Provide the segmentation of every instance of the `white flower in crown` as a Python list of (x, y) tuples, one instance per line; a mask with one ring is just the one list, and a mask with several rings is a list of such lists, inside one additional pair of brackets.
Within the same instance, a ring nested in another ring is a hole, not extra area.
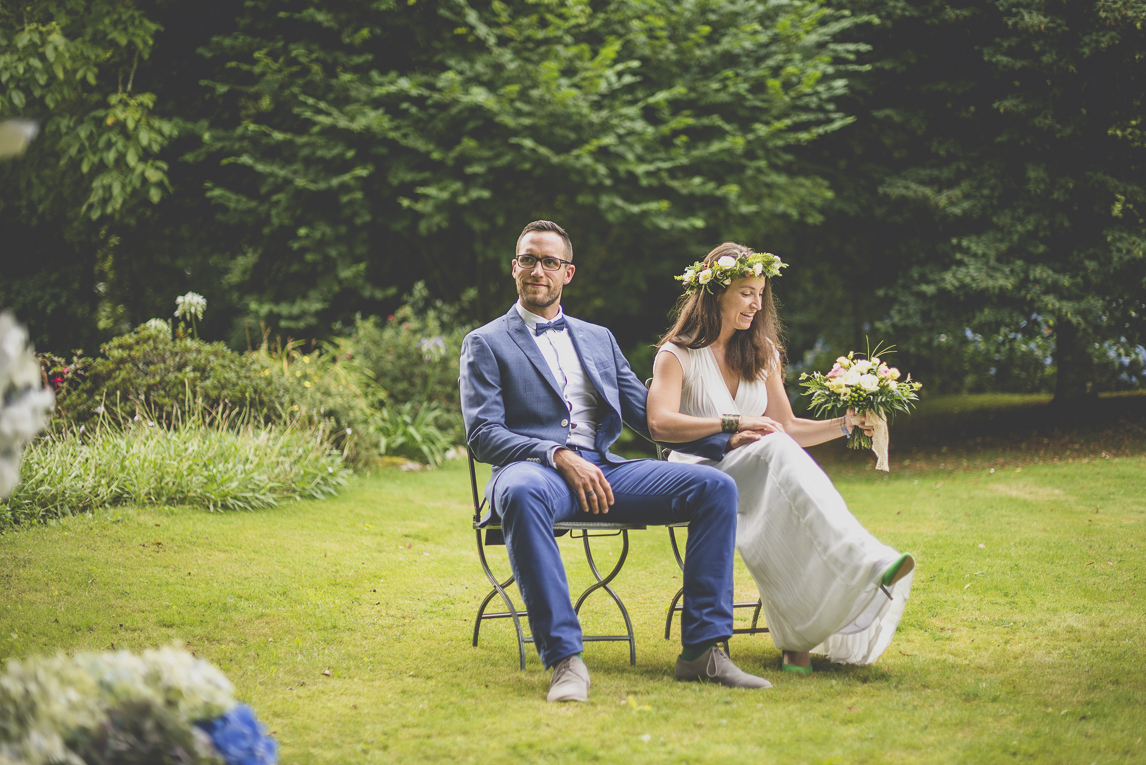
[(724, 287), (730, 285), (733, 280), (746, 277), (767, 278), (778, 276), (781, 269), (787, 266), (780, 258), (770, 253), (756, 253), (750, 250), (744, 250), (732, 255), (724, 255), (707, 267), (703, 261), (692, 264), (682, 275), (675, 278), (683, 283), (687, 295), (703, 287), (714, 294), (712, 283)]

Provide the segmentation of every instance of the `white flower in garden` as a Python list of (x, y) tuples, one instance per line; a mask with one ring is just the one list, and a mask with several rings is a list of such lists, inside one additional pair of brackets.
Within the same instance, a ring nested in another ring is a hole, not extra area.
[(698, 278), (698, 282), (703, 285), (708, 283), (713, 278), (713, 274), (711, 269), (706, 268), (700, 272)]
[(720, 258), (715, 263), (722, 268), (730, 268), (736, 265), (737, 259), (731, 256), (727, 255)]
[(156, 318), (152, 318), (138, 328), (143, 331), (159, 333), (170, 337), (171, 329), (170, 325), (167, 320)]
[(7, 497), (19, 481), (19, 470), (24, 446), (48, 423), (48, 413), (54, 408), (54, 394), (51, 389), (43, 386), (40, 368), (29, 345), (27, 332), (7, 311), (0, 314), (0, 498)]
[(194, 292), (190, 292), (177, 298), (176, 297), (177, 308), (174, 315), (178, 318), (193, 317), (197, 319), (202, 319), (206, 306), (206, 299), (201, 295)]
[(868, 374), (862, 374), (859, 379), (859, 385), (865, 390), (869, 392), (875, 392), (879, 387), (879, 380), (876, 375)]

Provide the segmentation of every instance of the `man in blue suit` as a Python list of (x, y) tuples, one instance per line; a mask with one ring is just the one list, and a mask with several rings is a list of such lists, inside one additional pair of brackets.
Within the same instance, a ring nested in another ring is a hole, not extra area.
[[(769, 682), (738, 670), (716, 645), (732, 635), (732, 576), (738, 496), (734, 482), (726, 474), (708, 467), (648, 460), (626, 461), (608, 452), (626, 423), (647, 437), (646, 390), (632, 372), (608, 329), (565, 316), (560, 305), (561, 290), (574, 276), (572, 245), (566, 232), (554, 222), (536, 221), (526, 226), (519, 238), (512, 269), (520, 299), (506, 314), (467, 335), (461, 354), (462, 407), (469, 446), (479, 460), (495, 466), (485, 492), (492, 512), (500, 519), (512, 569), (528, 612), (531, 631), (543, 664), (553, 668), (548, 701), (586, 701), (590, 676), (581, 658), (582, 640), (552, 524), (607, 514), (617, 521), (648, 525), (688, 521), (689, 529), (684, 575), (683, 650), (674, 670), (677, 680), (708, 680), (732, 687), (767, 688)], [(673, 447), (718, 460), (727, 448), (730, 435), (723, 434)]]

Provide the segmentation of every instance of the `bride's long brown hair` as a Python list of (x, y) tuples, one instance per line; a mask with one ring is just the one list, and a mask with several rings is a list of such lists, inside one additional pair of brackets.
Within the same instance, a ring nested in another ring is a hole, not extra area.
[[(725, 363), (745, 380), (761, 380), (776, 371), (783, 372), (786, 356), (781, 339), (782, 331), (772, 294), (772, 279), (767, 277), (760, 307), (748, 329), (736, 331), (728, 343), (725, 355)], [(695, 350), (712, 345), (719, 337), (722, 323), (717, 298), (726, 288), (720, 288), (712, 295), (707, 289), (701, 288), (691, 294), (682, 295), (674, 308), (675, 321), (672, 326), (657, 344), (658, 349), (668, 342)], [(703, 262), (707, 267), (725, 255), (736, 257), (750, 248), (731, 242), (725, 242), (708, 253)]]

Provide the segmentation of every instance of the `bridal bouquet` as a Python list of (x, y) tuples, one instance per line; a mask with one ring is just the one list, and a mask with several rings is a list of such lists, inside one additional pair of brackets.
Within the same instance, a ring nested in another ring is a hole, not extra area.
[[(896, 412), (909, 412), (918, 398), (917, 393), (923, 384), (911, 380), (910, 373), (901, 382), (899, 370), (886, 364), (880, 357), (881, 350), (878, 346), (859, 358), (854, 351), (838, 358), (830, 371), (826, 375), (818, 372), (800, 374), (801, 385), (807, 389), (803, 395), (811, 395), (811, 407), (817, 416), (843, 416), (850, 407), (858, 413), (875, 415), (875, 434), (871, 438), (858, 429), (851, 434), (848, 445), (852, 449), (875, 449), (877, 456), (877, 469), (887, 470), (887, 423)], [(884, 356), (893, 353), (892, 347), (881, 349)]]

